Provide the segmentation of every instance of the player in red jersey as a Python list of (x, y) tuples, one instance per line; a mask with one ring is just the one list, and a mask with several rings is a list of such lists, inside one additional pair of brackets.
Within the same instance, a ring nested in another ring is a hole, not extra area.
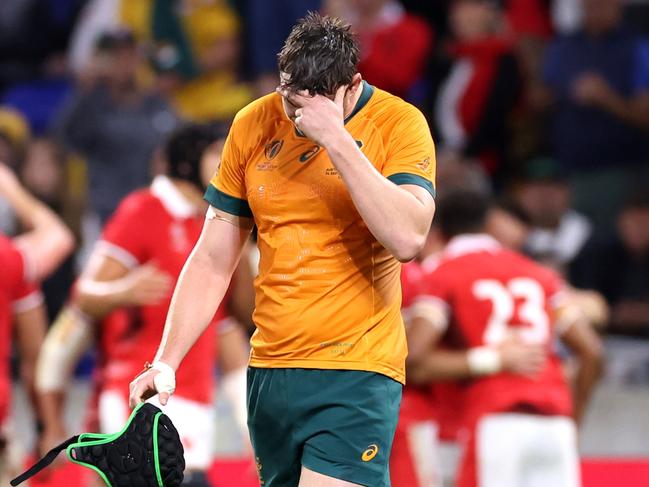
[[(203, 127), (189, 126), (172, 135), (164, 150), (168, 166), (168, 176), (157, 176), (149, 188), (134, 193), (126, 198), (108, 222), (86, 268), (79, 279), (67, 316), (63, 316), (60, 329), (55, 327), (45, 348), (47, 352), (38, 369), (43, 371), (41, 389), (53, 391), (53, 370), (58, 370), (57, 377), (60, 382), (63, 367), (57, 367), (56, 354), (69, 349), (69, 336), (76, 333), (77, 352), (89, 327), (82, 324), (83, 319), (99, 323), (100, 373), (99, 378), (98, 413), (101, 432), (113, 432), (122, 428), (129, 415), (128, 384), (142, 368), (142, 357), (154, 355), (162, 331), (174, 284), (200, 233), (207, 207), (202, 198), (203, 183), (217, 166), (211, 156), (219, 153), (213, 146), (216, 136)], [(215, 350), (217, 328), (236, 340), (228, 348), (246, 350), (243, 335), (227, 325), (227, 311), (221, 307), (178, 372), (183, 378), (172, 400), (164, 408), (179, 430), (184, 447), (187, 472), (184, 485), (208, 485), (205, 474), (212, 461), (211, 448), (214, 436), (213, 406)], [(248, 359), (244, 352), (237, 375), (240, 397), (245, 398), (245, 366)], [(63, 362), (69, 363), (73, 354), (71, 350)], [(201, 166), (212, 168), (201, 175)]]
[[(397, 427), (390, 457), (390, 476), (393, 487), (441, 487), (438, 451), (438, 429), (436, 405), (432, 397), (429, 385), (414, 385), (408, 380), (403, 392)], [(402, 301), (402, 309), (407, 310), (417, 295), (422, 282), (425, 278), (426, 272), (420, 259), (404, 264), (401, 271)], [(406, 312), (404, 318), (407, 334), (409, 319)]]
[[(483, 232), (488, 205), (478, 193), (458, 192), (448, 195), (439, 202), (437, 221), (448, 243), (438, 267), (430, 275), (411, 309), (409, 379), (417, 383), (426, 383), (444, 378), (462, 378), (463, 397), (461, 406), (463, 422), (470, 432), (458, 483), (459, 487), (515, 487), (523, 485), (579, 486), (580, 482), (574, 418), (579, 420), (601, 368), (601, 344), (578, 308), (563, 302), (561, 278), (517, 253), (505, 249)], [(577, 355), (579, 366), (572, 398), (555, 348), (555, 337), (559, 337)], [(441, 340), (452, 350), (438, 348)]]
[(34, 384), (34, 372), (37, 355), (47, 328), (46, 310), (37, 283), (54, 270), (73, 249), (74, 241), (71, 233), (51, 210), (31, 196), (20, 184), (10, 169), (0, 163), (0, 196), (9, 203), (26, 232), (12, 239), (0, 234), (0, 261), (2, 268), (0, 275), (0, 482), (7, 480), (2, 477), (18, 465), (6, 465), (7, 444), (10, 440), (7, 430), (9, 426), (9, 412), (11, 401), (11, 380), (9, 366), (12, 339), (15, 335), (17, 347), (21, 357), (21, 377), (35, 407)]
[[(454, 469), (442, 461), (442, 440), (454, 444), (458, 441), (458, 430), (460, 429), (461, 391), (457, 383), (450, 381), (448, 376), (442, 376), (443, 382), (433, 382), (413, 383), (410, 377), (404, 390), (399, 419), (390, 460), (391, 477), (393, 487), (437, 487), (445, 484), (446, 479), (454, 475)], [(411, 335), (410, 320), (419, 312), (427, 312), (425, 304), (410, 308), (421, 290), (437, 267), (442, 256), (445, 243), (438, 227), (435, 223), (429, 234), (425, 248), (417, 260), (403, 265), (401, 274), (402, 294), (402, 305), (407, 335)], [(452, 357), (462, 352), (451, 352), (445, 350), (444, 357)], [(410, 344), (417, 354), (422, 348), (414, 344)]]

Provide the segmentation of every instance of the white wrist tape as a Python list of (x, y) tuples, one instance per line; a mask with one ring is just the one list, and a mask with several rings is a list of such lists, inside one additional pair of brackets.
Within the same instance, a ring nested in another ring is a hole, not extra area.
[(161, 392), (172, 394), (175, 390), (176, 385), (174, 368), (165, 363), (160, 361), (156, 361), (152, 364), (151, 368), (160, 372), (154, 377), (154, 385), (159, 394)]
[(495, 374), (502, 370), (502, 362), (500, 352), (493, 348), (485, 346), (486, 347), (477, 347), (469, 349), (467, 353), (467, 357), (469, 368), (472, 374), (478, 376)]

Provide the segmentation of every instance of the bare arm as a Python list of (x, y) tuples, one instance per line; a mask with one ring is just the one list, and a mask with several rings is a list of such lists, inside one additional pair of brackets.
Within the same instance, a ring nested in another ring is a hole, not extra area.
[(464, 350), (449, 350), (441, 348), (437, 345), (447, 325), (448, 320), (443, 309), (431, 303), (415, 303), (411, 310), (412, 316), (407, 332), (409, 354), (406, 363), (407, 377), (410, 382), (423, 385), (436, 381), (453, 380), (489, 375), (504, 371), (524, 375), (534, 375), (542, 368), (546, 360), (546, 355), (542, 346), (525, 344), (514, 340), (504, 342), (497, 347), (477, 347)]
[(433, 197), (427, 190), (416, 185), (397, 185), (385, 178), (372, 164), (358, 147), (352, 136), (345, 128), (343, 113), (343, 101), (346, 87), (342, 86), (337, 92), (333, 100), (321, 95), (309, 96), (302, 93), (290, 93), (284, 90), (280, 93), (294, 106), (299, 107), (296, 111), (295, 125), (307, 136), (326, 149), (332, 162), (341, 176), (360, 215), (376, 239), (400, 261), (407, 261), (413, 259), (423, 247), (431, 224), (435, 208)]
[(404, 262), (413, 259), (423, 247), (430, 227), (435, 209), (434, 200), (428, 191), (416, 185), (396, 185), (378, 172), (358, 147), (349, 132), (343, 130), (337, 137), (333, 137), (325, 148), (344, 181), (358, 211), (375, 238), (399, 260)]
[(255, 301), (254, 278), (257, 270), (253, 271), (250, 254), (255, 249), (253, 241), (249, 241), (244, 248), (241, 260), (235, 272), (234, 284), (232, 290), (232, 298), (229, 304), (229, 312), (237, 321), (247, 329), (255, 328), (252, 317), (255, 305)]
[(649, 130), (649, 94), (645, 94), (633, 97), (628, 99), (611, 90), (600, 102), (601, 107), (625, 122), (630, 125), (647, 130)]
[(575, 354), (577, 358), (577, 370), (573, 388), (574, 414), (577, 423), (582, 418), (593, 390), (603, 371), (604, 357), (602, 342), (588, 322), (584, 320), (575, 320), (565, 331), (561, 337), (564, 342)]
[[(184, 357), (208, 325), (227, 290), (231, 277), (239, 261), (242, 249), (249, 235), (252, 223), (249, 219), (234, 217), (226, 213), (210, 208), (208, 215), (213, 212), (215, 216), (206, 218), (202, 233), (183, 269), (177, 284), (167, 318), (161, 343), (155, 358), (156, 362), (162, 362), (176, 371)], [(158, 393), (154, 380), (159, 371), (149, 370), (135, 379), (131, 385), (131, 405), (135, 405)], [(166, 403), (169, 394), (161, 395), (161, 402)]]
[(16, 313), (14, 317), (16, 338), (20, 355), (21, 364), (20, 369), (21, 378), (28, 392), (35, 410), (39, 411), (36, 399), (35, 377), (36, 365), (39, 351), (44, 340), (47, 327), (47, 319), (45, 305), (41, 305), (23, 312)]
[(171, 277), (157, 269), (153, 264), (147, 264), (131, 269), (112, 257), (96, 251), (91, 257), (88, 265), (80, 277), (73, 301), (82, 313), (95, 319), (100, 319), (116, 308), (151, 304), (155, 304), (167, 296), (172, 283)]
[(573, 95), (578, 102), (588, 106), (594, 106), (606, 111), (628, 124), (649, 131), (649, 92), (644, 91), (627, 98), (616, 92), (603, 77), (595, 73), (585, 73), (574, 82), (573, 89)]
[(15, 176), (7, 167), (0, 163), (0, 193), (9, 203), (15, 212), (20, 222), (27, 231), (14, 240), (21, 249), (28, 260), (31, 271), (30, 278), (37, 281), (41, 280), (54, 271), (57, 267), (72, 251), (74, 247), (74, 238), (72, 233), (52, 210), (29, 194), (20, 184)]
[(43, 423), (43, 432), (40, 445), (41, 452), (45, 453), (66, 438), (66, 430), (64, 422), (64, 412), (66, 388), (70, 381), (75, 367), (82, 355), (93, 344), (93, 334), (92, 323), (72, 307), (68, 306), (61, 311), (48, 331), (39, 353), (36, 370), (36, 388), (41, 411), (41, 419)]

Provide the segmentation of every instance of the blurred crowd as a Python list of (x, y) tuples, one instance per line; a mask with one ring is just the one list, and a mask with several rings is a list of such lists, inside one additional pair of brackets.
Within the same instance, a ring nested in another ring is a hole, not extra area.
[[(369, 82), (419, 106), (427, 116), (437, 145), (438, 192), (460, 186), (472, 186), (497, 195), (503, 215), (493, 223), (516, 247), (560, 270), (574, 286), (595, 291), (610, 303), (609, 332), (649, 337), (649, 2), (641, 0), (245, 0), (1, 0), (0, 5), (0, 160), (12, 168), (29, 190), (62, 216), (87, 249), (125, 195), (148, 184), (160, 170), (159, 144), (183, 121), (227, 125), (238, 110), (256, 97), (271, 92), (277, 84), (276, 55), (296, 19), (313, 9), (345, 18), (353, 25), (362, 45), (361, 73)], [(83, 249), (44, 284), (50, 317), (58, 314), (83, 257)], [(8, 206), (0, 201), (0, 230), (10, 235), (19, 230)]]

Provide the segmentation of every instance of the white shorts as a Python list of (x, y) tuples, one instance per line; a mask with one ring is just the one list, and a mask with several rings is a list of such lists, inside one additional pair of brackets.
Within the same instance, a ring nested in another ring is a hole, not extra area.
[[(213, 457), (213, 443), (215, 432), (214, 408), (210, 405), (195, 402), (173, 395), (165, 407), (160, 405), (157, 396), (147, 401), (163, 410), (171, 419), (178, 431), (183, 445), (185, 462), (187, 470), (206, 470), (210, 467)], [(119, 432), (124, 426), (130, 414), (128, 402), (123, 393), (112, 390), (101, 392), (99, 399), (99, 416), (101, 433), (112, 433)]]
[(478, 424), (476, 431), (475, 448), (477, 486), (485, 487), (581, 487), (575, 423), (570, 418), (556, 416), (552, 417), (512, 413), (486, 415)]

